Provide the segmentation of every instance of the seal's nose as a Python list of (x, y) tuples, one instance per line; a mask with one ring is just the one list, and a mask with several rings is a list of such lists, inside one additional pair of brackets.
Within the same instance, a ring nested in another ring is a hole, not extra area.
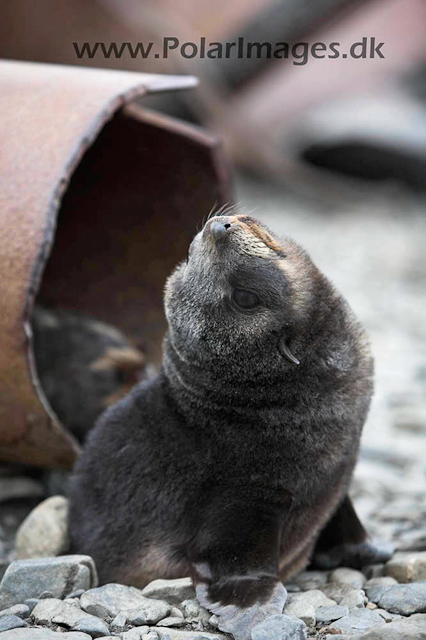
[(231, 227), (231, 223), (229, 222), (225, 220), (226, 221), (213, 221), (210, 226), (210, 230), (213, 236), (217, 238), (218, 238), (222, 237), (227, 234), (229, 228)]

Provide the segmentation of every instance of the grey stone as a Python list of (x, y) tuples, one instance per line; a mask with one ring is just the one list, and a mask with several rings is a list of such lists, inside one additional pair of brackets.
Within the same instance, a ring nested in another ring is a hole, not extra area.
[(183, 617), (167, 617), (157, 622), (157, 626), (166, 627), (176, 627), (183, 626), (187, 623), (186, 622)]
[(147, 602), (135, 609), (133, 609), (125, 612), (129, 623), (136, 626), (147, 624), (155, 624), (167, 617), (170, 610), (170, 606), (167, 602), (158, 600), (147, 599)]
[[(184, 616), (188, 622), (195, 622), (199, 621), (206, 626), (209, 622), (211, 615), (212, 614), (199, 604), (197, 600), (193, 599), (183, 601), (180, 605)], [(169, 614), (172, 615), (172, 610)]]
[(148, 598), (163, 599), (172, 604), (179, 604), (188, 599), (195, 599), (195, 589), (190, 577), (171, 580), (155, 580), (147, 585), (142, 591), (142, 595)]
[(62, 554), (68, 550), (69, 544), (67, 523), (68, 511), (68, 500), (62, 496), (54, 496), (45, 500), (34, 508), (21, 524), (16, 534), (15, 551), (17, 559), (57, 556)]
[(3, 632), (18, 628), (27, 627), (27, 623), (19, 617), (15, 615), (4, 615), (0, 620), (0, 632)]
[(25, 600), (24, 604), (29, 607), (30, 613), (38, 603), (40, 600), (37, 598), (31, 598), (26, 600)]
[(71, 631), (77, 631), (89, 634), (93, 638), (98, 638), (112, 635), (109, 632), (108, 626), (101, 620), (93, 616), (82, 617), (72, 628)]
[(63, 600), (64, 603), (72, 605), (80, 608), (79, 598), (70, 598), (68, 597)]
[(329, 578), (329, 583), (336, 583), (348, 585), (354, 588), (361, 589), (366, 581), (366, 577), (362, 572), (349, 568), (343, 567), (334, 570), (330, 573)]
[[(175, 617), (184, 618), (184, 615), (181, 610), (177, 607), (172, 607), (169, 615)], [(210, 618), (211, 613), (207, 612)], [(200, 611), (202, 608), (203, 607), (200, 607)]]
[(34, 628), (26, 627), (28, 628), (13, 629), (13, 630), (2, 633), (1, 640), (91, 640), (90, 636), (86, 634), (77, 632), (55, 632), (46, 628)]
[(91, 617), (93, 620), (93, 624), (96, 624), (99, 619), (94, 616), (89, 616), (77, 606), (68, 604), (58, 599), (47, 599), (39, 602), (34, 609), (31, 615), (37, 624), (58, 624), (69, 627), (73, 627), (83, 618), (87, 618)]
[(319, 607), (316, 611), (316, 621), (321, 624), (328, 623), (332, 622), (341, 618), (349, 614), (349, 610), (347, 606), (335, 605), (331, 606)]
[(154, 631), (150, 631), (149, 633), (145, 634), (142, 636), (142, 640), (159, 640), (159, 638), (158, 634)]
[(287, 600), (286, 607), (291, 604), (296, 603), (302, 603), (306, 606), (311, 605), (315, 610), (319, 607), (326, 606), (331, 606), (336, 604), (336, 602), (325, 595), (322, 590), (312, 590), (304, 592), (301, 593), (289, 594)]
[(274, 615), (267, 618), (252, 629), (251, 636), (251, 640), (306, 640), (307, 636), (307, 626), (300, 620), (293, 616), (283, 614), (281, 615)]
[(426, 580), (426, 551), (421, 552), (402, 552), (396, 553), (386, 565), (386, 569), (387, 575), (393, 577), (400, 583), (406, 583)]
[(426, 640), (426, 615), (417, 614), (408, 618), (397, 620), (383, 626), (375, 627), (360, 635), (353, 637), (353, 640)]
[(127, 619), (126, 615), (123, 611), (117, 614), (117, 615), (113, 620), (110, 625), (110, 627), (111, 631), (115, 633), (119, 633), (125, 630)]
[(186, 631), (178, 629), (168, 628), (163, 628), (155, 627), (155, 630), (160, 640), (229, 640), (232, 636), (215, 633), (214, 634), (204, 631)]
[(30, 613), (30, 609), (27, 605), (23, 604), (18, 604), (11, 607), (0, 612), (0, 618), (6, 615), (13, 615), (17, 616), (21, 618), (25, 618), (29, 617)]
[(125, 612), (129, 623), (137, 625), (148, 624), (154, 624), (169, 614), (171, 607), (167, 602), (150, 598), (144, 597), (141, 591), (133, 587), (117, 584), (108, 584), (101, 587), (87, 591), (80, 597), (80, 604), (83, 610), (91, 614), (101, 617), (109, 616), (114, 617), (122, 611)]
[(78, 598), (83, 594), (85, 590), (83, 589), (79, 589), (75, 591), (71, 593), (70, 593), (68, 597), (71, 598)]
[(297, 600), (286, 605), (284, 609), (284, 613), (298, 618), (302, 620), (308, 627), (313, 627), (316, 623), (316, 614), (314, 606), (306, 603), (301, 600), (297, 601)]
[(377, 608), (376, 611), (385, 621), (385, 622), (389, 623), (395, 620), (400, 619), (401, 619), (401, 615), (395, 614), (390, 613), (383, 609)]
[(390, 612), (408, 616), (415, 613), (421, 613), (426, 612), (426, 582), (420, 582), (408, 584), (396, 585), (388, 587), (378, 602), (379, 607), (385, 609)]
[(54, 597), (53, 593), (50, 591), (49, 591), (46, 590), (39, 594), (38, 599), (41, 600), (46, 599), (50, 599)]
[(386, 623), (382, 617), (374, 611), (371, 611), (367, 609), (358, 609), (330, 625), (329, 629), (334, 629), (342, 634), (351, 635), (362, 633), (373, 627), (380, 625), (386, 625)]
[(305, 591), (315, 589), (317, 589), (321, 586), (326, 584), (328, 579), (328, 572), (324, 571), (304, 571), (294, 578), (293, 582), (302, 590)]
[(44, 591), (49, 590), (56, 598), (62, 598), (78, 588), (87, 589), (97, 584), (97, 576), (94, 561), (88, 556), (72, 555), (55, 558), (43, 558), (20, 560), (11, 563), (6, 571), (0, 584), (0, 605), (1, 609), (23, 602), (30, 598), (36, 598)]
[(215, 628), (218, 628), (219, 623), (219, 619), (218, 618), (216, 615), (213, 615), (209, 618), (208, 623), (209, 625)]
[(341, 606), (346, 606), (350, 609), (355, 608), (363, 608), (365, 605), (366, 596), (364, 591), (360, 589), (356, 589), (348, 585), (337, 583), (330, 583), (321, 588), (322, 592)]
[(120, 633), (120, 638), (123, 640), (141, 640), (141, 639), (145, 634), (149, 632), (149, 628), (148, 626), (145, 626), (141, 627), (137, 627), (124, 632)]
[(204, 631), (188, 631), (177, 629), (155, 627), (155, 632), (157, 633), (160, 640), (230, 640), (232, 636), (215, 633), (214, 634)]
[(382, 577), (374, 578), (368, 581), (364, 586), (365, 591), (370, 601), (377, 604), (388, 588), (396, 584), (397, 584), (396, 580), (389, 576), (384, 576)]

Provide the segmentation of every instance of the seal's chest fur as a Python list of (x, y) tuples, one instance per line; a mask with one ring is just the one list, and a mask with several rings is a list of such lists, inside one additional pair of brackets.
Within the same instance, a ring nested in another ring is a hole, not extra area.
[(268, 614), (281, 613), (287, 596), (279, 578), (291, 576), (307, 564), (317, 543), (323, 565), (345, 559), (346, 564), (361, 563), (367, 548), (370, 560), (375, 554), (365, 541), (366, 536), (346, 495), (372, 393), (372, 362), (364, 332), (341, 296), (311, 262), (306, 253), (291, 240), (280, 240), (252, 217), (232, 215), (211, 218), (191, 244), (188, 261), (178, 266), (165, 285), (165, 307), (170, 331), (165, 339), (163, 367), (156, 379), (140, 385), (103, 415), (92, 433), (76, 469), (71, 491), (70, 531), (75, 551), (94, 556), (102, 581), (125, 581), (140, 586), (155, 578), (175, 577), (191, 573), (201, 603), (219, 616), (219, 629), (233, 633), (237, 640), (250, 638), (249, 629)]

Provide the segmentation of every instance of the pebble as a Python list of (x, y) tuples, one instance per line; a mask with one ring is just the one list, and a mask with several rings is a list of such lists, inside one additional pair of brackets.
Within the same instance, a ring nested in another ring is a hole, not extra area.
[(47, 589), (57, 598), (62, 598), (78, 588), (89, 589), (97, 584), (97, 576), (94, 561), (88, 556), (76, 555), (53, 558), (41, 558), (13, 561), (6, 571), (0, 584), (0, 605), (1, 609), (23, 602), (30, 598), (36, 598)]
[(285, 614), (294, 616), (300, 619), (309, 627), (315, 626), (316, 622), (316, 614), (314, 606), (311, 604), (307, 604), (302, 601), (295, 601), (286, 605), (284, 611)]
[(139, 628), (134, 628), (124, 632), (120, 633), (120, 636), (121, 640), (141, 640), (141, 637), (142, 639), (144, 633), (150, 628), (148, 627), (137, 627)]
[(303, 603), (305, 606), (312, 605), (315, 610), (319, 607), (335, 605), (336, 603), (335, 601), (327, 597), (321, 590), (317, 590), (310, 591), (288, 595), (287, 602), (286, 606), (295, 602), (299, 603)]
[(385, 621), (390, 623), (391, 622), (397, 619), (401, 619), (401, 615), (395, 614), (390, 613), (383, 609), (377, 608), (376, 611)]
[(13, 615), (17, 616), (21, 618), (25, 618), (29, 617), (30, 613), (30, 609), (27, 605), (23, 604), (18, 604), (11, 607), (0, 612), (0, 618), (7, 615)]
[(353, 640), (425, 640), (426, 636), (426, 616), (419, 614), (405, 619), (401, 619), (390, 623), (380, 627), (374, 627), (361, 635), (357, 635)]
[(184, 626), (186, 623), (183, 617), (167, 617), (157, 622), (157, 626), (166, 627), (175, 627)]
[(32, 612), (34, 608), (39, 602), (40, 600), (37, 598), (31, 598), (25, 600), (24, 604), (29, 607), (30, 612)]
[(332, 571), (329, 576), (329, 582), (347, 585), (357, 589), (362, 589), (363, 586), (367, 579), (363, 573), (359, 571), (349, 568), (341, 567)]
[(329, 630), (334, 629), (343, 634), (350, 635), (358, 634), (366, 631), (370, 628), (380, 625), (386, 625), (386, 623), (382, 617), (374, 611), (371, 611), (367, 609), (357, 609), (330, 625)]
[(71, 631), (77, 631), (89, 634), (93, 638), (98, 638), (112, 635), (109, 632), (108, 626), (103, 621), (98, 618), (91, 616), (88, 617), (83, 617), (72, 627)]
[(112, 621), (110, 625), (110, 629), (115, 633), (119, 633), (124, 631), (126, 626), (127, 620), (126, 614), (123, 612), (119, 612), (116, 616)]
[(319, 607), (316, 611), (316, 622), (321, 624), (328, 623), (332, 622), (341, 618), (349, 614), (349, 610), (348, 607), (339, 605), (334, 605), (332, 606), (327, 606)]
[(151, 598), (144, 597), (141, 592), (136, 588), (118, 584), (109, 584), (88, 591), (81, 596), (80, 600), (81, 608), (85, 611), (93, 615), (100, 617), (104, 617), (109, 616), (114, 617), (122, 611), (125, 612), (128, 620), (132, 624), (138, 625), (147, 624), (154, 624), (169, 615), (171, 607), (168, 603), (162, 600), (155, 600)]
[(317, 589), (328, 582), (328, 572), (324, 571), (304, 571), (294, 578), (294, 586), (304, 591), (315, 589)]
[(369, 599), (373, 603), (378, 603), (381, 597), (386, 592), (388, 588), (398, 583), (394, 578), (388, 576), (384, 576), (382, 577), (374, 578), (368, 581), (364, 586), (365, 591)]
[(43, 501), (34, 508), (21, 524), (16, 534), (15, 551), (17, 559), (34, 558), (54, 556), (58, 556), (66, 552), (69, 547), (69, 542), (67, 530), (68, 506), (68, 500), (62, 496), (53, 496)]
[(350, 609), (357, 608), (363, 608), (365, 605), (365, 593), (363, 590), (354, 588), (349, 585), (345, 585), (338, 583), (331, 583), (321, 587), (321, 591), (327, 596), (332, 599), (338, 604), (342, 606), (346, 606)]
[(0, 632), (3, 632), (11, 630), (28, 626), (26, 622), (19, 617), (15, 615), (4, 615), (0, 620)]
[(3, 632), (0, 640), (91, 640), (90, 636), (86, 634), (77, 632), (55, 632), (49, 629), (31, 628), (27, 627), (27, 628), (14, 629), (10, 631)]
[(426, 552), (398, 552), (388, 562), (386, 566), (387, 575), (393, 577), (400, 583), (406, 583), (426, 580)]
[(209, 619), (208, 622), (209, 625), (215, 628), (218, 628), (219, 622), (219, 620), (217, 616), (213, 614)]
[(170, 628), (166, 628), (162, 629), (156, 626), (155, 631), (159, 640), (230, 640), (232, 637), (228, 635), (218, 634), (217, 633), (213, 634), (205, 631), (186, 631)]
[(305, 624), (296, 617), (283, 614), (279, 615), (274, 615), (267, 618), (262, 622), (256, 625), (251, 632), (251, 640), (306, 640), (307, 636), (307, 629)]
[(378, 602), (379, 607), (393, 613), (407, 616), (416, 613), (421, 613), (426, 612), (426, 582), (419, 582), (408, 584), (399, 584), (388, 587)]
[(164, 601), (146, 599), (148, 603), (142, 605), (136, 609), (126, 611), (127, 620), (131, 624), (137, 626), (148, 624), (155, 624), (167, 617), (170, 611), (170, 605)]
[[(193, 599), (189, 599), (182, 602), (180, 606), (182, 607), (184, 617), (186, 618), (188, 622), (194, 622), (201, 621), (202, 624), (207, 625), (212, 614), (204, 608), (199, 604), (197, 600)], [(170, 613), (171, 616), (174, 609), (179, 610), (173, 607)]]
[(89, 616), (78, 607), (65, 603), (61, 600), (57, 599), (47, 599), (39, 602), (34, 609), (31, 615), (37, 624), (57, 624), (69, 627), (73, 627), (83, 618), (92, 618), (93, 624), (97, 624), (98, 618), (94, 616)]
[(188, 599), (195, 599), (195, 589), (190, 577), (171, 580), (163, 580), (161, 579), (155, 580), (146, 586), (142, 591), (142, 595), (146, 597), (161, 600), (165, 600), (172, 604), (179, 604)]
[[(175, 617), (184, 618), (184, 615), (180, 609), (176, 607), (172, 607), (170, 611), (170, 616)], [(199, 608), (201, 612), (202, 607), (199, 607)], [(208, 612), (207, 612), (209, 616), (210, 618), (210, 613)]]
[(142, 640), (159, 640), (159, 637), (157, 633), (153, 631), (150, 632), (142, 636)]

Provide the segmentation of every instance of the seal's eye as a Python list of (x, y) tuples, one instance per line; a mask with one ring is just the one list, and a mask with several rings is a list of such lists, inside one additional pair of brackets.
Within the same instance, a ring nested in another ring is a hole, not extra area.
[(258, 296), (253, 292), (237, 288), (234, 290), (232, 298), (234, 302), (240, 307), (244, 309), (252, 309), (260, 305), (260, 300)]

